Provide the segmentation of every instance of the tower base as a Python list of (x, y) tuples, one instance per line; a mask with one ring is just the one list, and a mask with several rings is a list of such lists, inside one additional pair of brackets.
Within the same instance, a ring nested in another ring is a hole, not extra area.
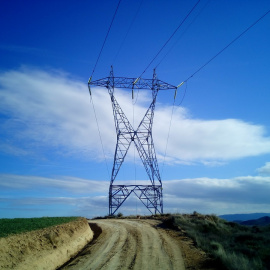
[(131, 193), (135, 194), (152, 214), (158, 214), (156, 213), (163, 214), (163, 204), (162, 185), (110, 185), (109, 196), (109, 215), (114, 215), (118, 209), (125, 201), (129, 197)]

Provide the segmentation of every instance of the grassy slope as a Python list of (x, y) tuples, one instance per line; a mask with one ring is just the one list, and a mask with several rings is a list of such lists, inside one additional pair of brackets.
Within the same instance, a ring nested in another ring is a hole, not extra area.
[(5, 237), (12, 234), (16, 234), (34, 230), (46, 228), (47, 227), (65, 223), (72, 221), (78, 218), (79, 217), (44, 217), (42, 218), (26, 218), (4, 219), (0, 219), (0, 237)]
[(223, 266), (219, 269), (242, 270), (270, 269), (270, 226), (260, 227), (252, 227), (242, 226), (232, 222), (228, 222), (213, 215), (203, 215), (196, 213), (192, 215), (175, 215), (171, 216), (171, 223), (185, 230), (186, 234), (193, 239), (196, 245), (215, 258), (220, 266)]

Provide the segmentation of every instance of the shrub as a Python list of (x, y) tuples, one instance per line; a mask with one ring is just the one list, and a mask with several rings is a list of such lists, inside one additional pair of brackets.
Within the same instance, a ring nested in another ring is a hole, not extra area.
[(118, 219), (119, 218), (123, 217), (123, 215), (120, 211), (117, 215)]

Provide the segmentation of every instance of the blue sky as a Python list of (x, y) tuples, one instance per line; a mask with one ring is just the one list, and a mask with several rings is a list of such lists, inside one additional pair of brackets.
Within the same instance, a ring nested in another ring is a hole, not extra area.
[[(0, 165), (0, 217), (26, 217), (76, 215), (91, 217), (108, 214), (108, 189), (116, 140), (112, 110), (108, 93), (102, 88), (92, 88), (93, 98), (104, 147), (105, 157), (103, 153), (87, 85), (118, 2), (114, 0), (90, 1), (12, 1), (3, 1), (0, 12)], [(174, 94), (172, 90), (160, 92), (158, 96), (153, 129), (153, 135), (164, 188), (164, 211), (188, 213), (195, 211), (214, 214), (269, 212), (270, 202), (270, 127), (269, 112), (270, 58), (270, 16), (269, 14), (198, 73), (178, 90), (170, 132), (169, 128)], [(142, 77), (151, 78), (154, 66), (160, 80), (176, 85), (185, 80), (255, 21), (270, 9), (269, 1), (201, 0), (192, 13), (173, 38)], [(92, 80), (108, 76), (113, 64), (115, 76), (138, 77), (143, 71), (197, 1), (155, 0), (122, 0)], [(134, 118), (135, 125), (141, 120), (151, 101), (150, 92), (140, 91), (137, 102), (133, 107), (130, 91), (115, 89), (115, 96), (130, 120)], [(140, 160), (131, 148), (117, 180), (127, 183), (145, 183), (147, 178)], [(119, 210), (125, 214), (147, 214), (147, 209), (132, 196)], [(164, 156), (168, 134), (169, 138), (165, 160)], [(182, 104), (178, 106), (184, 96)]]

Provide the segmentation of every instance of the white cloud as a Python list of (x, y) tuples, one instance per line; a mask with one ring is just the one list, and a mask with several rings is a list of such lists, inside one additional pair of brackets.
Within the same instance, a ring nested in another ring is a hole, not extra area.
[(243, 176), (245, 177), (240, 177), (228, 179), (202, 178), (188, 179), (165, 181), (163, 182), (164, 188), (164, 192), (171, 196), (175, 196), (182, 199), (184, 198), (189, 199), (199, 199), (203, 202), (211, 202), (213, 203), (218, 202), (227, 203), (229, 206), (231, 203), (242, 204), (251, 203), (258, 204), (262, 204), (262, 203), (270, 205), (270, 200), (269, 196), (270, 188), (270, 177), (252, 176)]
[[(46, 177), (12, 175), (0, 175), (0, 207), (3, 211), (3, 215), (7, 211), (17, 211), (17, 216), (25, 212), (29, 214), (32, 208), (32, 213), (39, 213), (44, 216), (44, 211), (50, 212), (50, 215), (62, 215), (64, 207), (65, 213), (69, 211), (70, 215), (79, 215), (89, 217), (108, 214), (108, 195), (109, 181), (100, 181), (66, 177), (44, 178)], [(208, 178), (179, 179), (179, 180), (163, 181), (164, 209), (165, 212), (176, 212), (189, 213), (196, 211), (209, 214), (213, 213), (218, 214), (238, 213), (269, 212), (270, 200), (270, 177), (258, 176), (245, 176), (228, 179)], [(137, 200), (133, 193), (119, 210), (125, 214), (148, 214), (148, 211), (141, 202)], [(137, 185), (145, 182), (137, 181)]]
[(270, 162), (266, 162), (266, 164), (262, 167), (258, 169), (257, 170), (260, 175), (270, 175)]
[[(67, 75), (58, 71), (45, 71), (26, 68), (0, 73), (0, 106), (4, 117), (1, 124), (2, 150), (12, 154), (41, 153), (43, 148), (52, 150), (56, 153), (63, 153), (75, 156), (83, 156), (94, 159), (103, 159), (100, 141), (92, 105), (91, 105), (86, 83), (75, 80)], [(174, 113), (168, 142), (166, 162), (171, 163), (182, 163), (187, 164), (195, 162), (214, 165), (223, 163), (229, 160), (270, 153), (270, 138), (266, 136), (266, 131), (264, 127), (235, 119), (209, 120), (193, 119), (184, 108), (176, 107)], [(94, 103), (104, 147), (107, 158), (112, 158), (115, 147), (116, 138), (110, 99), (106, 89), (100, 88), (92, 88)], [(150, 99), (149, 92), (140, 91), (138, 101), (132, 106), (131, 93), (116, 89), (116, 98), (132, 125), (137, 126), (147, 109)], [(164, 154), (167, 140), (172, 107), (157, 103), (153, 129), (153, 134), (157, 155), (161, 159)]]
[[(11, 117), (2, 124), (2, 129), (13, 139), (12, 143), (16, 144), (16, 140), (23, 144), (24, 149), (31, 152), (36, 148), (44, 147), (55, 148), (61, 147), (61, 150), (67, 153), (87, 154), (95, 157), (99, 157), (100, 147), (96, 125), (86, 85), (80, 82), (68, 78), (65, 74), (54, 72), (53, 74), (44, 71), (23, 69), (19, 71), (12, 71), (1, 74), (0, 79), (1, 86), (0, 97), (2, 111)], [(103, 120), (101, 132), (106, 135), (109, 130), (113, 130), (113, 124), (108, 117), (105, 117), (101, 114), (109, 115), (109, 107), (106, 114), (106, 106), (98, 109)], [(104, 91), (98, 91), (100, 101), (106, 99)], [(105, 146), (109, 143), (105, 141)]]
[[(250, 124), (236, 119), (212, 120), (200, 120), (192, 119), (182, 113), (181, 109), (177, 109), (173, 118), (169, 142), (167, 151), (167, 155), (175, 160), (181, 161), (198, 161), (207, 162), (220, 160), (221, 161), (259, 155), (265, 153), (269, 153), (270, 147), (270, 138), (265, 136), (266, 131), (262, 126)], [(166, 128), (164, 124), (158, 123), (155, 127), (155, 135), (156, 133), (158, 138), (157, 142), (160, 146), (162, 142), (166, 141)], [(159, 115), (159, 110), (157, 113), (157, 119)]]

